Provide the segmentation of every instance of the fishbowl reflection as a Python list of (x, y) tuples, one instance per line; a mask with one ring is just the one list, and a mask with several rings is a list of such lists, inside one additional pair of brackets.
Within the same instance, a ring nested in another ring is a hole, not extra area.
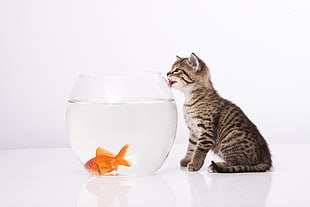
[(81, 189), (78, 195), (76, 202), (76, 207), (113, 207), (118, 206), (122, 207), (141, 206), (156, 207), (160, 206), (164, 207), (167, 206), (171, 207), (175, 206), (175, 198), (170, 188), (165, 181), (158, 176), (152, 175), (153, 176), (137, 177), (99, 177), (93, 176), (88, 179), (84, 184)]

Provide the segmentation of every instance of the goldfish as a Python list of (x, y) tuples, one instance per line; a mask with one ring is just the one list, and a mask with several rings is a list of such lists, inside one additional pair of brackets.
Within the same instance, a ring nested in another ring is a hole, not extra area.
[(118, 167), (119, 165), (128, 166), (126, 167), (131, 167), (131, 163), (130, 163), (124, 158), (129, 147), (128, 143), (127, 145), (124, 145), (116, 156), (112, 153), (100, 147), (99, 146), (96, 150), (96, 156), (85, 163), (84, 167), (89, 171), (94, 174), (101, 176), (111, 172), (116, 171), (117, 173)]

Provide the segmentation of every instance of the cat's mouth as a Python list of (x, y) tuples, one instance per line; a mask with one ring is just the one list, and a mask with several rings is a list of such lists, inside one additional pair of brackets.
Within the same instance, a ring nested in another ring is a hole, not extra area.
[(177, 82), (176, 81), (172, 81), (168, 79), (168, 86), (171, 87), (172, 87), (173, 84)]

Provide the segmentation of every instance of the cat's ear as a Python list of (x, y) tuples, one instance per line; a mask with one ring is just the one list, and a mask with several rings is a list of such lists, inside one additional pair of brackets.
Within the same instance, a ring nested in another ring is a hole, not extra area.
[(192, 52), (188, 60), (191, 67), (196, 71), (198, 71), (200, 67), (198, 66), (200, 66), (200, 62), (198, 57), (193, 53)]
[(180, 58), (177, 54), (176, 57), (177, 61), (181, 59), (181, 56)]

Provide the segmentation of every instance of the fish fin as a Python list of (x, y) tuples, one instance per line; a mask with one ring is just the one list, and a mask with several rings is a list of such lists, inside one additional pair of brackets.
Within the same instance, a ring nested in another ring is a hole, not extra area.
[(106, 172), (109, 173), (113, 171), (117, 170), (117, 168), (112, 166), (111, 169), (110, 169)]
[(124, 158), (126, 154), (129, 147), (129, 145), (127, 144), (125, 145), (124, 145), (120, 151), (116, 156), (115, 158), (117, 162), (118, 165), (123, 165), (129, 167), (132, 165)]
[(99, 146), (96, 150), (96, 157), (99, 156), (104, 156), (112, 157), (116, 156), (112, 153), (100, 147)]

